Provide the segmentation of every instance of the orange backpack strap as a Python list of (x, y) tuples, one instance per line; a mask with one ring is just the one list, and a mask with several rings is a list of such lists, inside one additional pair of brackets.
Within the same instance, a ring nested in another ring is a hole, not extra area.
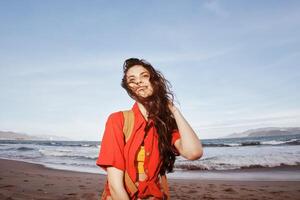
[[(125, 140), (126, 143), (130, 137), (134, 127), (134, 114), (132, 110), (125, 110), (127, 111), (123, 111), (124, 121), (123, 131)], [(131, 196), (135, 194), (138, 190), (138, 189), (135, 184), (130, 177), (127, 171), (125, 171), (124, 174), (124, 178), (125, 184), (127, 188), (128, 189)]]
[(134, 127), (134, 114), (132, 110), (125, 110), (127, 111), (123, 111), (124, 122), (123, 131), (125, 138), (125, 142), (127, 142), (130, 137)]
[(137, 191), (138, 193), (138, 189), (137, 187), (130, 177), (127, 171), (125, 171), (124, 174), (124, 179), (126, 187), (129, 191), (129, 194), (131, 197), (135, 195), (136, 193)]

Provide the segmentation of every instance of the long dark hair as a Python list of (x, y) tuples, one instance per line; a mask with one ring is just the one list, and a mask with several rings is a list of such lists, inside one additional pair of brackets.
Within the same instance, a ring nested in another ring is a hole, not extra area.
[[(175, 157), (174, 150), (171, 144), (173, 130), (178, 128), (175, 120), (168, 106), (168, 102), (174, 103), (174, 94), (170, 89), (171, 85), (157, 69), (156, 71), (150, 63), (143, 59), (131, 58), (124, 61), (123, 70), (124, 73), (121, 84), (123, 88), (127, 91), (128, 95), (132, 98), (143, 104), (146, 109), (148, 113), (148, 119), (152, 119), (157, 130), (159, 141), (159, 148), (161, 164), (160, 174), (162, 175), (169, 172), (172, 172), (174, 167)], [(145, 98), (137, 96), (130, 88), (127, 83), (126, 74), (129, 69), (136, 65), (140, 65), (144, 67), (150, 74), (150, 82), (153, 88), (153, 94), (150, 96)], [(149, 123), (145, 128), (146, 134), (150, 127)]]

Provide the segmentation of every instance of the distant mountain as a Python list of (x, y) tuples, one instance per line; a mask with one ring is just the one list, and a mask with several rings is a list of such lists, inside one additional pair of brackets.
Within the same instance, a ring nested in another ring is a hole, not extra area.
[(24, 133), (18, 133), (10, 131), (0, 131), (0, 140), (71, 140), (68, 138), (62, 137), (50, 135), (31, 135)]
[(239, 133), (234, 133), (224, 137), (227, 138), (232, 138), (249, 137), (253, 137), (266, 136), (270, 136), (289, 135), (293, 135), (300, 134), (300, 127), (265, 127), (267, 128), (262, 128), (252, 129)]

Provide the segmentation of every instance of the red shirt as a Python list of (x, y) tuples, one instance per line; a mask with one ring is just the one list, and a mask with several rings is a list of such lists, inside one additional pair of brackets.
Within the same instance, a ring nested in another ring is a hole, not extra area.
[[(135, 118), (133, 131), (128, 141), (125, 144), (123, 129), (124, 121), (123, 114), (121, 111), (113, 113), (108, 117), (101, 145), (99, 156), (96, 163), (105, 170), (107, 167), (112, 166), (123, 171), (127, 170), (127, 171), (133, 182), (137, 182), (137, 171), (135, 163), (137, 152), (143, 141), (144, 141), (145, 153), (144, 167), (147, 177), (145, 181), (140, 181), (138, 188), (138, 197), (142, 198), (151, 195), (156, 197), (159, 199), (163, 197), (163, 194), (160, 189), (159, 177), (160, 161), (158, 143), (158, 135), (155, 126), (152, 126), (144, 139), (145, 134), (144, 129), (147, 123), (140, 111), (136, 101), (132, 108)], [(172, 136), (172, 145), (174, 145), (175, 141), (180, 138), (179, 132), (175, 130)], [(178, 151), (173, 153), (178, 155)], [(109, 194), (108, 186), (106, 189)]]

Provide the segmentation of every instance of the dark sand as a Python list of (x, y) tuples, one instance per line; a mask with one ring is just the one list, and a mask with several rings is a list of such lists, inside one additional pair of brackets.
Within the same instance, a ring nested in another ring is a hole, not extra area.
[[(85, 199), (99, 199), (104, 185), (105, 176), (97, 174), (76, 172), (60, 170), (50, 169), (40, 165), (27, 163), (23, 162), (0, 159), (0, 199), (14, 200), (19, 199), (25, 200), (36, 199), (46, 200), (55, 199), (59, 200), (66, 199), (74, 200)], [(300, 199), (300, 181), (239, 181), (217, 180), (197, 180), (175, 179), (169, 179), (170, 189), (172, 199), (225, 199), (270, 199), (275, 200)]]

